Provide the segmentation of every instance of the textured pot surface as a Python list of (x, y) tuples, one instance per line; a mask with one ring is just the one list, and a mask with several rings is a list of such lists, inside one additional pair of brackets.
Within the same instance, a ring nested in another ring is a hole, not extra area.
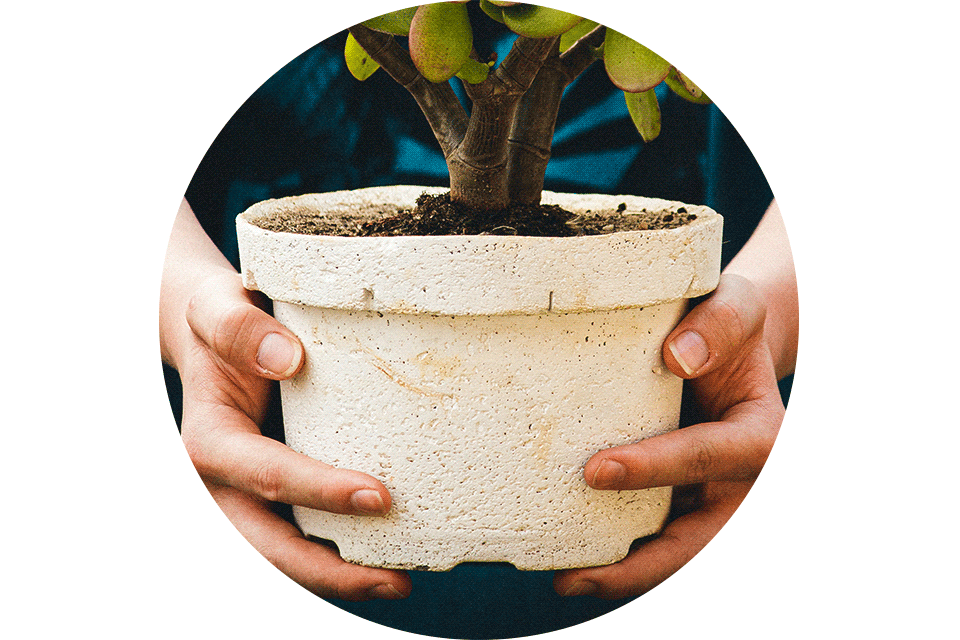
[[(255, 206), (237, 220), (245, 283), (274, 297), (276, 317), (298, 335), (306, 348), (305, 368), (294, 378), (281, 384), (287, 445), (338, 467), (360, 470), (379, 478), (390, 491), (394, 506), (385, 518), (352, 517), (295, 507), (296, 520), (306, 534), (335, 541), (344, 559), (374, 566), (443, 570), (465, 561), (505, 561), (523, 569), (549, 569), (607, 564), (624, 558), (633, 539), (659, 531), (669, 510), (670, 488), (614, 492), (593, 490), (583, 481), (582, 466), (596, 451), (676, 429), (682, 382), (663, 367), (660, 344), (685, 311), (686, 298), (709, 292), (719, 277), (720, 217), (708, 209), (684, 205), (699, 218), (681, 229), (578, 238), (464, 237), (338, 238), (266, 232), (245, 221), (273, 207), (309, 207), (335, 212), (367, 196), (409, 207), (424, 188), (400, 186), (272, 201)], [(566, 196), (548, 193), (544, 199), (570, 209), (661, 208), (680, 204), (622, 196)]]

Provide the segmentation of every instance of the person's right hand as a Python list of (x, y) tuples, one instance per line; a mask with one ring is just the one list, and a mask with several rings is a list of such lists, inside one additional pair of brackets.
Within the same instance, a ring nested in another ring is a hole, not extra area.
[(186, 336), (179, 366), (183, 389), (182, 438), (192, 461), (218, 505), (245, 538), (276, 567), (304, 587), (320, 596), (350, 600), (406, 598), (412, 586), (406, 572), (358, 566), (343, 561), (335, 549), (307, 540), (296, 527), (273, 512), (271, 502), (300, 505), (343, 514), (378, 516), (388, 512), (392, 503), (388, 491), (377, 479), (359, 472), (337, 469), (291, 450), (283, 444), (262, 435), (259, 426), (267, 409), (272, 381), (291, 377), (303, 364), (303, 348), (295, 336), (261, 308), (260, 296), (244, 289), (238, 274), (226, 272), (205, 279), (188, 303), (183, 325)]
[(685, 391), (693, 392), (685, 399), (697, 409), (697, 424), (626, 445), (603, 450), (590, 458), (584, 468), (584, 480), (592, 488), (609, 491), (630, 490), (669, 486), (678, 487), (675, 516), (657, 536), (631, 550), (623, 560), (606, 566), (558, 571), (553, 582), (558, 593), (616, 599), (645, 593), (681, 568), (713, 538), (740, 505), (766, 462), (782, 423), (785, 409), (777, 385), (775, 366), (764, 330), (767, 308), (758, 288), (745, 277), (724, 273), (716, 290), (692, 310), (666, 338), (663, 351), (665, 365), (677, 376), (690, 381)]

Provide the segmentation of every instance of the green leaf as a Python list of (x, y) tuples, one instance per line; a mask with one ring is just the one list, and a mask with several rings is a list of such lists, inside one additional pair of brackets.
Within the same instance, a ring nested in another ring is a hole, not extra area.
[(455, 75), (462, 80), (471, 84), (478, 84), (484, 81), (488, 77), (490, 69), (490, 65), (468, 58), (464, 64)]
[(664, 79), (667, 86), (679, 96), (691, 102), (702, 105), (711, 104), (711, 99), (695, 84), (686, 76), (675, 67), (671, 67), (670, 74)]
[(607, 73), (614, 85), (627, 92), (642, 92), (653, 88), (665, 79), (671, 67), (667, 61), (649, 49), (626, 36), (607, 27), (604, 45), (604, 62)]
[(472, 30), (469, 20), (466, 3), (442, 2), (432, 4), (420, 5), (412, 21), (409, 36), (409, 47), (412, 60), (419, 71), (427, 80), (437, 83), (446, 81), (453, 77), (467, 61), (472, 50), (473, 40)]
[(480, 0), (480, 7), (491, 19), (504, 24), (503, 12), (501, 6), (498, 5), (490, 0)]
[(412, 20), (418, 7), (414, 6), (408, 8), (381, 15), (362, 22), (363, 25), (374, 30), (394, 35), (399, 35), (404, 36), (408, 35)]
[(554, 9), (528, 4), (517, 4), (510, 6), (502, 6), (504, 22), (513, 32), (526, 37), (535, 38), (545, 38), (563, 34), (579, 23), (583, 19), (573, 14)]
[(632, 121), (645, 142), (650, 142), (659, 135), (661, 127), (661, 115), (655, 91), (651, 89), (643, 92), (624, 92), (625, 101)]
[(560, 42), (560, 51), (563, 52), (570, 48), (578, 40), (589, 33), (594, 29), (600, 25), (592, 20), (584, 19), (569, 30), (562, 34)]
[(378, 70), (380, 65), (370, 57), (367, 53), (355, 39), (352, 34), (348, 34), (345, 46), (344, 54), (347, 68), (354, 77), (361, 81), (365, 80)]

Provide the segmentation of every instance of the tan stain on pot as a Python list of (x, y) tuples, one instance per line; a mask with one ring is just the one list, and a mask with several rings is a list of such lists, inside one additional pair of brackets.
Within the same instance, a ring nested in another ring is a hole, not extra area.
[(410, 391), (423, 396), (439, 398), (452, 398), (453, 394), (426, 389), (412, 382), (394, 370), (392, 366), (369, 349), (358, 343), (357, 348), (361, 352), (369, 359), (369, 363), (396, 384)]
[(574, 307), (578, 309), (585, 309), (591, 306), (588, 302), (588, 292), (583, 289), (578, 289), (575, 296), (574, 301)]
[(544, 466), (549, 466), (553, 460), (552, 452), (558, 425), (555, 418), (544, 417), (528, 426), (529, 437), (522, 442), (521, 446), (531, 449), (531, 456)]
[(430, 378), (435, 381), (453, 380), (461, 373), (462, 365), (460, 358), (456, 356), (448, 357), (441, 356), (434, 352), (429, 351), (425, 351), (418, 354), (414, 357), (414, 362), (419, 366), (421, 378), (426, 379)]
[(399, 299), (390, 304), (389, 305), (389, 311), (393, 313), (402, 314), (414, 314), (419, 312), (420, 310), (416, 304), (410, 303), (405, 300)]

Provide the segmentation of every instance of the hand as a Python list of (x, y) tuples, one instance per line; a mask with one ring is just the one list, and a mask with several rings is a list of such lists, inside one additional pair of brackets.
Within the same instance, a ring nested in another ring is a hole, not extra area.
[(183, 406), (182, 437), (190, 457), (218, 505), (246, 539), (274, 565), (304, 587), (321, 596), (353, 600), (406, 597), (410, 591), (410, 578), (403, 572), (358, 566), (342, 561), (335, 549), (306, 540), (297, 528), (271, 511), (271, 501), (295, 504), (338, 513), (373, 516), (385, 514), (391, 507), (390, 493), (379, 481), (363, 473), (337, 469), (295, 452), (279, 442), (261, 435), (260, 428), (269, 400), (271, 380), (290, 378), (302, 365), (303, 349), (296, 337), (261, 308), (258, 295), (244, 290), (237, 274), (224, 271), (203, 281), (187, 306), (185, 347), (178, 363), (183, 384)]
[[(586, 482), (594, 488), (612, 490), (675, 486), (674, 518), (657, 537), (630, 552), (624, 560), (609, 566), (561, 571), (555, 574), (554, 587), (561, 595), (592, 595), (604, 598), (619, 598), (643, 594), (670, 576), (701, 550), (735, 512), (760, 472), (777, 436), (784, 414), (770, 349), (764, 337), (766, 309), (763, 297), (750, 281), (738, 275), (724, 274), (716, 291), (687, 315), (664, 342), (664, 360), (671, 372), (690, 381), (686, 386), (705, 422), (633, 444), (601, 451), (588, 460), (584, 472)], [(690, 493), (699, 494), (699, 505), (693, 511), (683, 506)]]

